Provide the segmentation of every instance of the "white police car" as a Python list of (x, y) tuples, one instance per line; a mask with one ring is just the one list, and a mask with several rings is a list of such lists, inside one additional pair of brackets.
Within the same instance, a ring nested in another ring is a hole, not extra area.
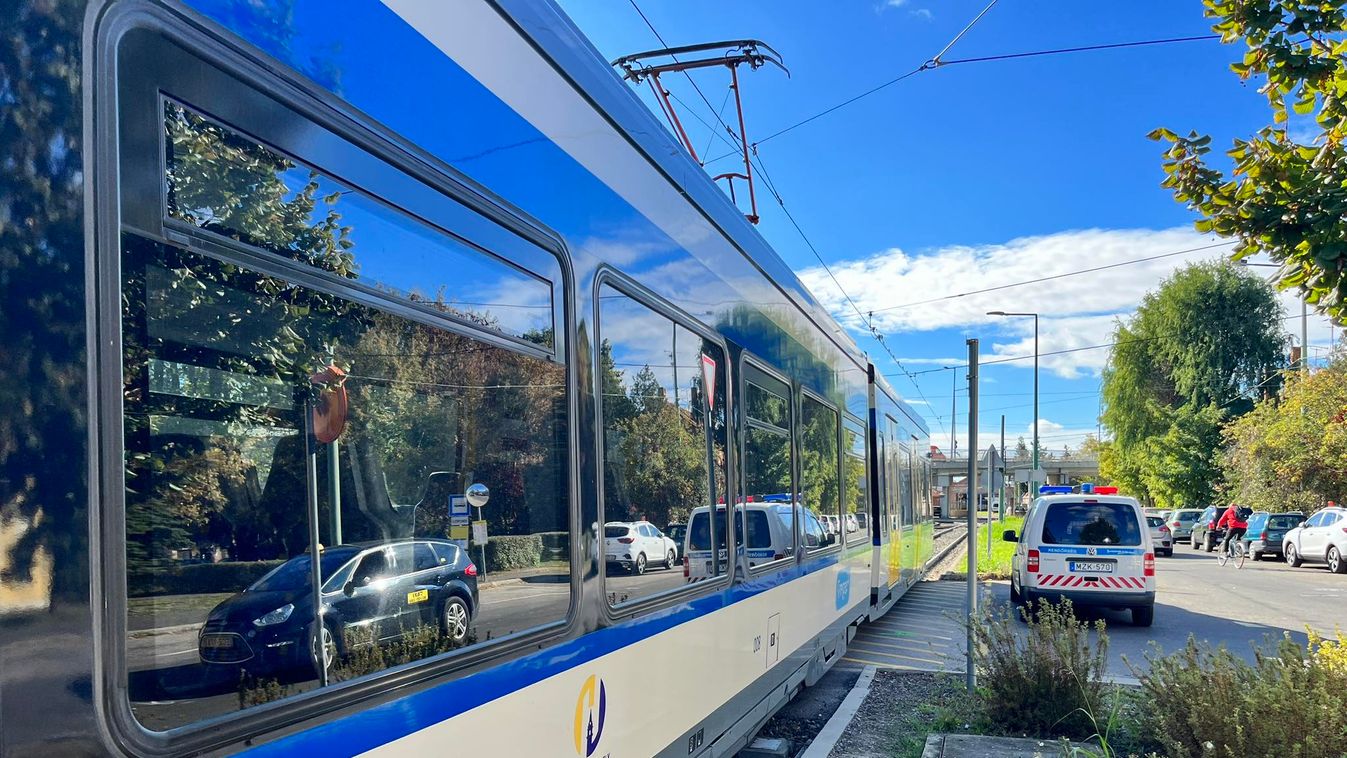
[(1155, 555), (1149, 531), (1141, 506), (1134, 498), (1116, 495), (1117, 488), (1083, 486), (1084, 492), (1075, 492), (1069, 487), (1044, 486), (1026, 514), (1022, 535), (1006, 530), (1002, 539), (1018, 543), (1012, 562), (1011, 593), (1013, 603), (1034, 606), (1040, 597), (1053, 601), (1068, 599), (1076, 606), (1130, 609), (1134, 626), (1149, 626), (1153, 623), (1155, 592)]

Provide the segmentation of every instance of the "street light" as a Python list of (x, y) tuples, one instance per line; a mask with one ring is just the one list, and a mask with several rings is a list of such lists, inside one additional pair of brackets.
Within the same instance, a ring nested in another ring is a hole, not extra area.
[[(1304, 370), (1308, 368), (1307, 324), (1308, 320), (1307, 296), (1302, 294), (1301, 303), (1301, 357), (1299, 369)], [(1254, 263), (1242, 258), (1237, 264), (1243, 267), (1256, 267), (1281, 268), (1280, 264), (1260, 263)]]
[(1034, 495), (1033, 489), (1037, 482), (1037, 477), (1039, 466), (1039, 314), (1030, 312), (1008, 312), (999, 310), (987, 312), (988, 316), (1015, 317), (1034, 317), (1034, 358), (1033, 381), (1033, 435), (1032, 472), (1030, 478), (1030, 496)]

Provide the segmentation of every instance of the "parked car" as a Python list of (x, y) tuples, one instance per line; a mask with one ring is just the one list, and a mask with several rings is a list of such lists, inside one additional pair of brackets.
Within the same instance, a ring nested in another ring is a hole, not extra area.
[(1208, 506), (1199, 516), (1194, 523), (1190, 533), (1190, 539), (1193, 549), (1203, 548), (1208, 552), (1212, 552), (1221, 542), (1224, 538), (1224, 529), (1218, 529), (1216, 525), (1225, 509), (1224, 507)]
[(667, 525), (663, 532), (667, 536), (674, 541), (677, 554), (677, 559), (681, 561), (684, 550), (684, 542), (687, 528), (685, 524), (677, 523), (672, 523)]
[(1192, 508), (1181, 508), (1169, 512), (1165, 517), (1171, 532), (1172, 538), (1175, 542), (1184, 541), (1191, 541), (1191, 535), (1193, 528), (1203, 513), (1202, 509)]
[(1163, 517), (1159, 515), (1148, 515), (1146, 517), (1156, 556), (1173, 556), (1173, 545), (1171, 532)]
[(1284, 536), (1283, 547), (1286, 562), (1296, 568), (1306, 562), (1324, 562), (1333, 573), (1347, 573), (1347, 508), (1334, 506), (1322, 509), (1296, 527), (1289, 530)]
[[(322, 636), (326, 665), (349, 652), (353, 628), (374, 636), (368, 642), (395, 640), (420, 626), (438, 626), (455, 644), (465, 642), (478, 605), (477, 568), (465, 551), (449, 541), (425, 539), (372, 544), (342, 545), (323, 549), (319, 558), (324, 625)], [(321, 665), (309, 628), (314, 620), (310, 555), (304, 554), (286, 561), (243, 590), (214, 607), (198, 635), (198, 655), (205, 664), (240, 666), (255, 674), (271, 674)]]
[(817, 517), (828, 535), (838, 535), (840, 527), (840, 518), (838, 515), (826, 514), (819, 514)]
[(671, 569), (677, 564), (679, 552), (677, 544), (647, 521), (632, 522), (609, 522), (605, 524), (605, 553), (607, 563), (616, 565), (633, 574), (642, 575), (652, 561)]
[(858, 531), (860, 527), (856, 514), (852, 513), (847, 513), (845, 519), (845, 528), (847, 533), (850, 533)]
[(1149, 626), (1153, 623), (1156, 585), (1154, 548), (1142, 509), (1134, 498), (1109, 494), (1062, 494), (1041, 496), (1031, 505), (1020, 535), (1011, 529), (1003, 532), (1003, 540), (1018, 543), (1012, 558), (1011, 602), (1033, 606), (1039, 597), (1051, 600), (1070, 599), (1073, 605), (1130, 609), (1134, 625)]
[(1264, 555), (1283, 556), (1283, 543), (1286, 533), (1295, 528), (1305, 519), (1304, 513), (1296, 512), (1276, 513), (1256, 512), (1248, 520), (1249, 525), (1244, 540), (1246, 551), (1253, 560), (1261, 560)]

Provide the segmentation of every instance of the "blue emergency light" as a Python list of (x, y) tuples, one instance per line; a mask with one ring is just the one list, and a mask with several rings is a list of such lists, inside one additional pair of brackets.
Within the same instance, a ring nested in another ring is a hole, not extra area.
[(1065, 485), (1044, 485), (1040, 487), (1039, 494), (1043, 495), (1054, 494), (1069, 494), (1073, 492), (1073, 487)]

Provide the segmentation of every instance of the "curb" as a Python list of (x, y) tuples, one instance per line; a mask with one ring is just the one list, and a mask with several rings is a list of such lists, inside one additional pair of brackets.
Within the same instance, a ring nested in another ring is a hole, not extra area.
[(832, 751), (868, 695), (877, 667), (873, 665), (867, 665), (862, 671), (856, 683), (831, 717), (799, 758), (826, 758)]
[(139, 639), (198, 630), (203, 626), (203, 623), (192, 623), (166, 627), (155, 627), (146, 629), (129, 631), (127, 637), (133, 639)]

